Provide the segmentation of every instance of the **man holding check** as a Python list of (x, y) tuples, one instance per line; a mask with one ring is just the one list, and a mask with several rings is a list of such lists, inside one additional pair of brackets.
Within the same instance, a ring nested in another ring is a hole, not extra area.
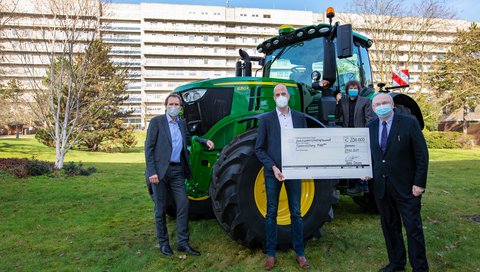
[(276, 265), (275, 252), (277, 241), (277, 215), (280, 191), (283, 183), (285, 184), (291, 218), (291, 229), (292, 243), (297, 256), (296, 258), (297, 262), (302, 269), (310, 269), (304, 254), (303, 233), (303, 221), (300, 211), (301, 185), (301, 180), (297, 179), (293, 180), (286, 180), (281, 171), (282, 166), (281, 161), (281, 129), (303, 128), (307, 128), (306, 118), (304, 114), (296, 111), (289, 108), (288, 103), (290, 96), (285, 85), (279, 84), (274, 87), (274, 99), (276, 103), (276, 109), (264, 115), (260, 122), (256, 144), (255, 152), (257, 157), (264, 166), (264, 172), (267, 200), (267, 211), (265, 225), (265, 247), (267, 255), (267, 260), (265, 266), (265, 270), (271, 270)]
[[(402, 231), (402, 222), (406, 232), (408, 247), (408, 255), (410, 263), (414, 272), (425, 271), (429, 270), (426, 254), (425, 243), (421, 215), (421, 199), (426, 186), (429, 159), (427, 146), (419, 125), (415, 118), (400, 114), (393, 110), (394, 102), (390, 95), (381, 93), (375, 96), (372, 103), (372, 107), (378, 118), (368, 125), (369, 129), (373, 164), (373, 184), (374, 194), (380, 214), (381, 224), (387, 249), (389, 264), (378, 271), (383, 272), (404, 271), (406, 263), (406, 253)], [(372, 177), (364, 177), (363, 180), (368, 180)]]

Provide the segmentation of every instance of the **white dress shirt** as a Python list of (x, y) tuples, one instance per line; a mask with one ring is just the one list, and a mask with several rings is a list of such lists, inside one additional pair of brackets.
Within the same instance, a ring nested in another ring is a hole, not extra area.
[(286, 114), (284, 114), (277, 109), (279, 108), (276, 108), (277, 113), (281, 129), (291, 129), (293, 128), (293, 124), (291, 112), (290, 108), (288, 108), (288, 113)]

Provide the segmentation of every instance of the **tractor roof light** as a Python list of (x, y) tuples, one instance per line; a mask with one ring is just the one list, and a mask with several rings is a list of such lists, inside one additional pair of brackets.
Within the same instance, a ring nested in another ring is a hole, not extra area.
[(278, 31), (280, 35), (285, 35), (292, 32), (293, 30), (294, 32), (294, 30), (293, 26), (286, 24), (280, 26)]
[(373, 40), (369, 39), (368, 39), (367, 43), (367, 47), (370, 48), (373, 44)]
[(302, 30), (300, 30), (296, 32), (296, 36), (300, 38), (301, 37), (305, 34), (304, 33)]
[(315, 28), (312, 28), (308, 29), (307, 33), (310, 35), (314, 34), (316, 31), (316, 29)]
[(318, 33), (323, 33), (321, 34), (328, 33), (330, 31), (330, 27), (328, 26), (322, 26), (324, 27), (320, 27), (318, 31), (320, 32)]
[(328, 7), (326, 11), (326, 14), (327, 18), (331, 19), (334, 18), (335, 14), (335, 11), (333, 7)]

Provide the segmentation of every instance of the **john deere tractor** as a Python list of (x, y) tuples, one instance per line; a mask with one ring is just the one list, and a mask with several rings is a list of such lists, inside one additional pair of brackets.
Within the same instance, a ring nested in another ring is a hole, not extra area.
[[(240, 49), (240, 58), (236, 65), (236, 77), (202, 80), (178, 87), (173, 91), (183, 97), (184, 115), (191, 134), (210, 139), (215, 143), (215, 150), (209, 152), (193, 140), (190, 149), (190, 161), (194, 177), (185, 182), (190, 200), (190, 218), (202, 218), (212, 216), (212, 211), (222, 227), (235, 241), (250, 248), (261, 247), (264, 239), (264, 223), (266, 212), (266, 198), (262, 163), (255, 157), (254, 149), (260, 115), (274, 109), (273, 88), (280, 83), (286, 85), (291, 96), (289, 104), (291, 108), (306, 114), (309, 127), (326, 128), (338, 125), (335, 116), (335, 96), (350, 79), (359, 80), (365, 88), (360, 95), (373, 96), (372, 79), (368, 49), (373, 44), (372, 40), (353, 32), (351, 25), (329, 24), (314, 25), (295, 29), (288, 26), (281, 26), (279, 35), (271, 38), (258, 45), (257, 50), (265, 57), (251, 57)], [(333, 218), (332, 206), (338, 202), (337, 187), (344, 181), (334, 180), (303, 180), (301, 210), (304, 222), (305, 241), (320, 233), (321, 226)], [(290, 243), (290, 216), (284, 187), (281, 193), (278, 214), (278, 242), (280, 247), (288, 247)], [(406, 95), (398, 95), (394, 98), (396, 103), (417, 117), (423, 125), (423, 119), (416, 103)], [(262, 65), (261, 77), (252, 77), (252, 60)], [(366, 195), (355, 200), (362, 206), (372, 208), (371, 196)], [(334, 14), (329, 14), (330, 22)]]

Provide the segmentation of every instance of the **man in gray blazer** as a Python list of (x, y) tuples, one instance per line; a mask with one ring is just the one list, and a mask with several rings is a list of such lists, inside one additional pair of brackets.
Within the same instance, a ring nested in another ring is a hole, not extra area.
[[(185, 178), (191, 178), (191, 171), (189, 166), (187, 146), (190, 139), (187, 127), (186, 122), (178, 117), (181, 104), (181, 97), (176, 94), (171, 94), (165, 99), (166, 110), (166, 114), (152, 118), (148, 128), (146, 142), (145, 140), (146, 176), (147, 186), (154, 202), (154, 208), (157, 237), (159, 241), (161, 253), (167, 256), (174, 255), (171, 246), (170, 248), (165, 216), (167, 205), (167, 194), (171, 193), (176, 205), (176, 221), (178, 236), (177, 249), (190, 255), (200, 255), (200, 253), (192, 248), (189, 243), (188, 213), (189, 205), (188, 199), (185, 187)], [(209, 148), (210, 150), (214, 148), (214, 144), (209, 140), (197, 137), (196, 140)]]
[[(358, 95), (361, 90), (361, 86), (359, 82), (355, 80), (349, 80), (345, 86), (345, 92), (348, 98), (342, 98), (343, 94), (338, 93), (336, 97), (337, 102), (336, 111), (336, 116), (337, 120), (343, 119), (343, 127), (354, 128), (364, 127), (376, 117), (371, 107), (371, 103), (369, 99)], [(354, 184), (352, 188), (347, 189), (347, 193), (351, 195), (356, 195), (364, 192), (368, 192), (368, 186), (367, 182), (358, 179), (349, 181)]]

